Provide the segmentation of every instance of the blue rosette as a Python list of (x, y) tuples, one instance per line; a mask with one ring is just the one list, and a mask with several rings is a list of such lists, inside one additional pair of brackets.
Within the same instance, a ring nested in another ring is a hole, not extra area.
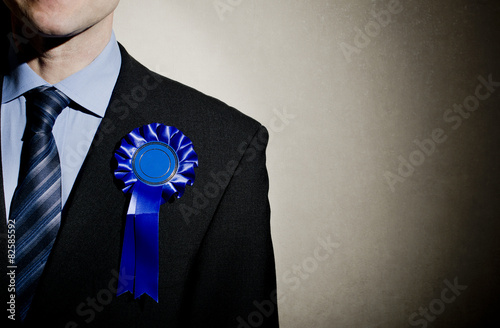
[[(180, 198), (183, 194), (187, 185), (191, 186), (194, 182), (195, 176), (194, 168), (198, 166), (198, 157), (194, 150), (191, 140), (180, 131), (174, 127), (157, 123), (153, 123), (135, 129), (122, 139), (119, 149), (115, 152), (114, 156), (118, 164), (114, 172), (114, 177), (123, 183), (123, 192), (131, 195), (127, 214), (119, 277), (119, 286), (123, 288), (119, 291), (118, 296), (128, 291), (133, 293), (136, 299), (145, 293), (158, 302), (159, 254), (158, 240), (159, 226), (159, 214), (160, 206), (174, 197)], [(134, 274), (134, 283), (128, 280), (132, 273)]]

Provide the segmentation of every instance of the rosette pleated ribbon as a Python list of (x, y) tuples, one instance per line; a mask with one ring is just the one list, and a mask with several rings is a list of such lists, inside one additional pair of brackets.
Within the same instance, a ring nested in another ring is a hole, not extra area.
[[(144, 292), (158, 302), (159, 258), (159, 216), (160, 206), (175, 196), (179, 199), (184, 193), (186, 186), (194, 184), (195, 174), (194, 168), (198, 166), (198, 157), (194, 150), (191, 140), (180, 131), (174, 127), (157, 123), (153, 123), (135, 129), (122, 139), (119, 149), (114, 154), (118, 164), (114, 174), (115, 178), (123, 183), (123, 192), (130, 195), (129, 207), (127, 213), (119, 276), (119, 289), (118, 296), (128, 291), (133, 293), (135, 298), (139, 298)], [(132, 272), (134, 276), (134, 284), (129, 280)]]

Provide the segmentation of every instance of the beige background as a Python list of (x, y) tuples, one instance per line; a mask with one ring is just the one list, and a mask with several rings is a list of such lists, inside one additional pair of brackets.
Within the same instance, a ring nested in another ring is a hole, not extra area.
[[(500, 85), (486, 99), (473, 103), (479, 77), (500, 81), (499, 49), (500, 7), (498, 1), (324, 0), (309, 1), (213, 0), (122, 0), (116, 15), (115, 33), (132, 55), (151, 69), (223, 100), (266, 125), (271, 133), (268, 155), (272, 225), (277, 265), (280, 318), (283, 327), (472, 327), (500, 304), (499, 181), (499, 121)], [(476, 110), (458, 126), (444, 119), (445, 114), (455, 121), (458, 114), (448, 111), (465, 101)], [(397, 173), (401, 160), (416, 162), (413, 173), (394, 182), (392, 191), (386, 176)], [(433, 132), (443, 134), (434, 148), (428, 143), (428, 155), (421, 152), (414, 141), (432, 138)], [(335, 246), (333, 254), (317, 249), (328, 237)], [(389, 25), (385, 15), (378, 24), (372, 13), (392, 9)], [(454, 292), (447, 286), (454, 283), (468, 287)], [(429, 307), (428, 320), (414, 313)], [(356, 35), (366, 28), (371, 35), (362, 40)], [(480, 86), (479, 95), (485, 98), (489, 90)], [(225, 12), (217, 11), (215, 4), (225, 4)], [(341, 48), (354, 50), (349, 56)]]

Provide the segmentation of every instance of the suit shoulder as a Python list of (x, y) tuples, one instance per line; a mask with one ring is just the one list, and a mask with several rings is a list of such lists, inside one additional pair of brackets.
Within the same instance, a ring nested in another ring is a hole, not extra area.
[(120, 93), (129, 93), (142, 84), (147, 93), (141, 107), (148, 108), (147, 112), (142, 112), (137, 114), (152, 117), (164, 117), (181, 123), (186, 120), (192, 121), (199, 127), (205, 126), (216, 127), (228, 136), (253, 135), (262, 125), (254, 119), (220, 100), (179, 82), (151, 71), (134, 59), (122, 48), (122, 55), (123, 61), (120, 81), (122, 85), (118, 88)]
[(202, 117), (209, 122), (213, 122), (223, 126), (227, 129), (231, 129), (249, 131), (255, 131), (262, 126), (257, 120), (243, 113), (239, 110), (216, 98), (184, 84), (159, 75), (156, 76), (164, 80), (162, 93), (181, 104), (183, 109), (191, 111), (200, 117)]

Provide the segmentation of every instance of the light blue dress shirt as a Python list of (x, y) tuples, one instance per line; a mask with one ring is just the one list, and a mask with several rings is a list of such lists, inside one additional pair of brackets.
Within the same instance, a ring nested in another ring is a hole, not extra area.
[[(108, 106), (121, 66), (121, 56), (114, 32), (109, 42), (100, 55), (88, 66), (53, 86), (61, 91), (85, 110), (68, 107), (63, 110), (56, 120), (53, 131), (61, 163), (62, 201), (64, 206), (94, 137)], [(50, 85), (30, 68), (26, 63), (16, 64), (16, 56), (10, 56), (11, 71), (9, 75), (4, 76), (2, 92), (1, 113), (1, 150), (3, 174), (3, 180), (7, 218), (9, 217), (10, 206), (14, 192), (17, 187), (22, 147), (22, 138), (26, 123), (26, 101), (23, 94), (32, 89), (44, 85)]]

